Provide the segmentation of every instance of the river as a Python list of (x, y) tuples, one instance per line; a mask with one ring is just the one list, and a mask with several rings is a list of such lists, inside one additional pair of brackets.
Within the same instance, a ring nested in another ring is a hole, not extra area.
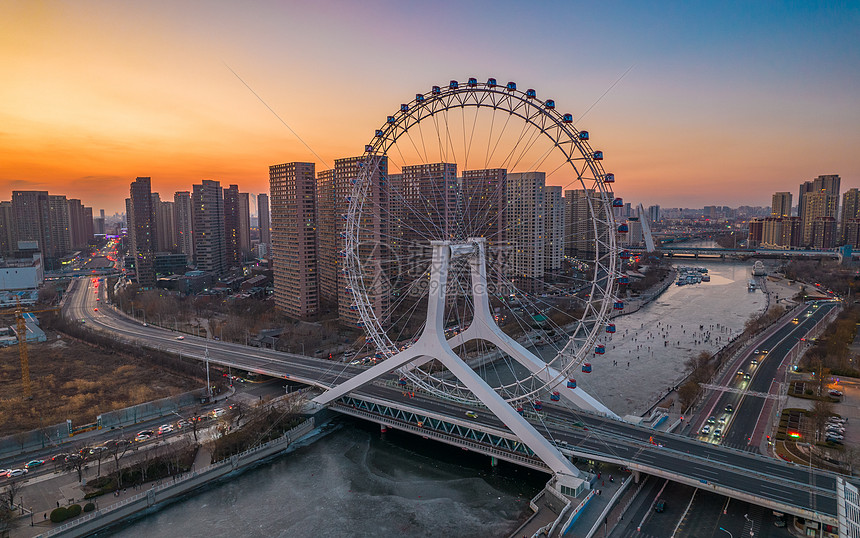
[[(399, 432), (378, 433), (378, 426), (342, 419), (340, 428), (313, 443), (180, 500), (159, 511), (112, 531), (114, 536), (432, 536), (500, 536), (509, 534), (528, 513), (528, 500), (542, 488), (547, 476), (503, 463), (496, 469), (489, 468), (489, 458)], [(714, 352), (742, 329), (751, 315), (763, 311), (767, 300), (761, 292), (747, 292), (751, 263), (692, 261), (677, 264), (707, 267), (711, 282), (680, 287), (672, 285), (663, 295), (637, 312), (616, 319), (617, 333), (605, 341), (606, 354), (593, 360), (593, 374), (577, 374), (579, 384), (620, 415), (644, 412), (684, 375), (684, 362), (701, 351)]]

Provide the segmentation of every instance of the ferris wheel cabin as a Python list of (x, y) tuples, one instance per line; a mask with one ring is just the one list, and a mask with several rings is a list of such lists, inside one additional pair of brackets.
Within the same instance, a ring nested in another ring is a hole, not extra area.
[(530, 99), (532, 99), (536, 98), (536, 91), (533, 89), (527, 89), (526, 93), (526, 97)]
[(497, 84), (497, 80), (494, 78), (489, 78), (486, 84), (489, 87), (495, 87), (499, 84)]
[(593, 159), (597, 161), (603, 160), (603, 152), (601, 151), (595, 151), (593, 154)]
[(615, 198), (612, 203), (612, 207), (619, 208), (624, 206), (623, 199), (619, 197), (620, 198)]
[(580, 131), (578, 136), (580, 140), (585, 141), (589, 140), (589, 132), (587, 131)]
[(572, 378), (569, 378), (568, 382), (567, 380), (567, 388), (575, 389), (577, 386), (577, 384), (576, 379)]
[(608, 173), (604, 175), (604, 182), (607, 183), (613, 183), (615, 182), (615, 178), (614, 173)]
[(611, 323), (609, 323), (606, 328), (606, 333), (612, 334), (616, 333), (616, 328), (615, 324)]
[(516, 90), (517, 88), (517, 86), (515, 82), (508, 82), (506, 86), (507, 91), (512, 92)]
[(591, 373), (592, 371), (592, 367), (591, 363), (583, 363), (582, 368), (583, 369), (581, 369), (583, 373)]
[(434, 95), (440, 95), (441, 93), (441, 88), (438, 86), (432, 86), (431, 90), (431, 94)]
[(555, 109), (555, 105), (554, 100), (550, 99), (547, 99), (544, 104), (545, 108), (549, 110), (553, 110)]
[(562, 118), (562, 122), (568, 124), (573, 123), (573, 115), (568, 113), (569, 114), (564, 114)]
[(477, 86), (477, 79), (475, 78), (469, 78), (468, 81), (468, 86), (472, 88), (478, 87)]
[(453, 90), (456, 89), (458, 89), (459, 85), (458, 86), (458, 81), (454, 80), (451, 80), (449, 83), (449, 88)]

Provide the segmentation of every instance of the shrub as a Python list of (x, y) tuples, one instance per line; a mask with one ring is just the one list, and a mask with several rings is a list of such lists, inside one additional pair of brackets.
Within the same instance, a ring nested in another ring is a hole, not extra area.
[(67, 514), (68, 514), (67, 518), (75, 517), (81, 514), (82, 510), (82, 507), (78, 504), (73, 504), (67, 508)]
[(65, 507), (58, 507), (51, 512), (50, 516), (50, 520), (54, 523), (59, 523), (69, 518), (68, 511)]
[(94, 510), (95, 510), (95, 506), (93, 502), (89, 502), (85, 504), (83, 508), (83, 512), (90, 512)]

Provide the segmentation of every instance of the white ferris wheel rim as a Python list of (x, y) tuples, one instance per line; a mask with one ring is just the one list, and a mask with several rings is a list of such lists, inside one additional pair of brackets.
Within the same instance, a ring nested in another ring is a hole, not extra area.
[[(514, 396), (501, 395), (512, 404), (532, 399), (571, 376), (573, 370), (591, 358), (616, 300), (617, 256), (614, 215), (605, 173), (587, 140), (581, 140), (578, 131), (568, 117), (548, 105), (552, 100), (538, 100), (531, 89), (524, 92), (508, 86), (477, 82), (471, 78), (468, 84), (451, 83), (447, 86), (436, 87), (401, 106), (399, 111), (388, 117), (366, 148), (363, 162), (350, 194), (342, 252), (345, 274), (366, 336), (387, 357), (399, 349), (383, 326), (383, 321), (377, 316), (367, 289), (358, 247), (362, 240), (360, 231), (364, 204), (380, 156), (385, 156), (401, 136), (424, 120), (444, 111), (465, 107), (491, 108), (495, 113), (506, 112), (539, 130), (565, 158), (583, 189), (590, 186), (599, 195), (600, 207), (596, 209), (589, 198), (589, 216), (595, 239), (594, 267), (591, 277), (589, 299), (575, 332), (548, 363), (552, 366), (561, 364), (550, 381), (533, 382), (532, 389)], [(440, 378), (431, 373), (402, 369), (400, 373), (417, 387), (444, 398), (471, 403), (478, 399), (454, 380)], [(514, 385), (522, 385), (523, 379), (513, 383), (492, 387), (500, 393)], [(598, 224), (598, 211), (602, 211), (604, 234)]]

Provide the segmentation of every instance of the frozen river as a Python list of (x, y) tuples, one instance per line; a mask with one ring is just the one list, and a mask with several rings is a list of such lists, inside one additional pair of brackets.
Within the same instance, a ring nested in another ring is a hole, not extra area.
[(637, 312), (614, 320), (618, 332), (605, 342), (607, 354), (593, 359), (593, 374), (578, 374), (577, 383), (619, 415), (643, 413), (672, 386), (685, 376), (685, 361), (703, 351), (714, 352), (722, 347), (734, 336), (740, 333), (750, 316), (763, 312), (768, 300), (761, 291), (749, 292), (747, 286), (750, 276), (751, 264), (715, 262), (692, 260), (685, 265), (707, 268), (712, 281), (693, 285), (680, 286), (672, 285), (657, 299)]

